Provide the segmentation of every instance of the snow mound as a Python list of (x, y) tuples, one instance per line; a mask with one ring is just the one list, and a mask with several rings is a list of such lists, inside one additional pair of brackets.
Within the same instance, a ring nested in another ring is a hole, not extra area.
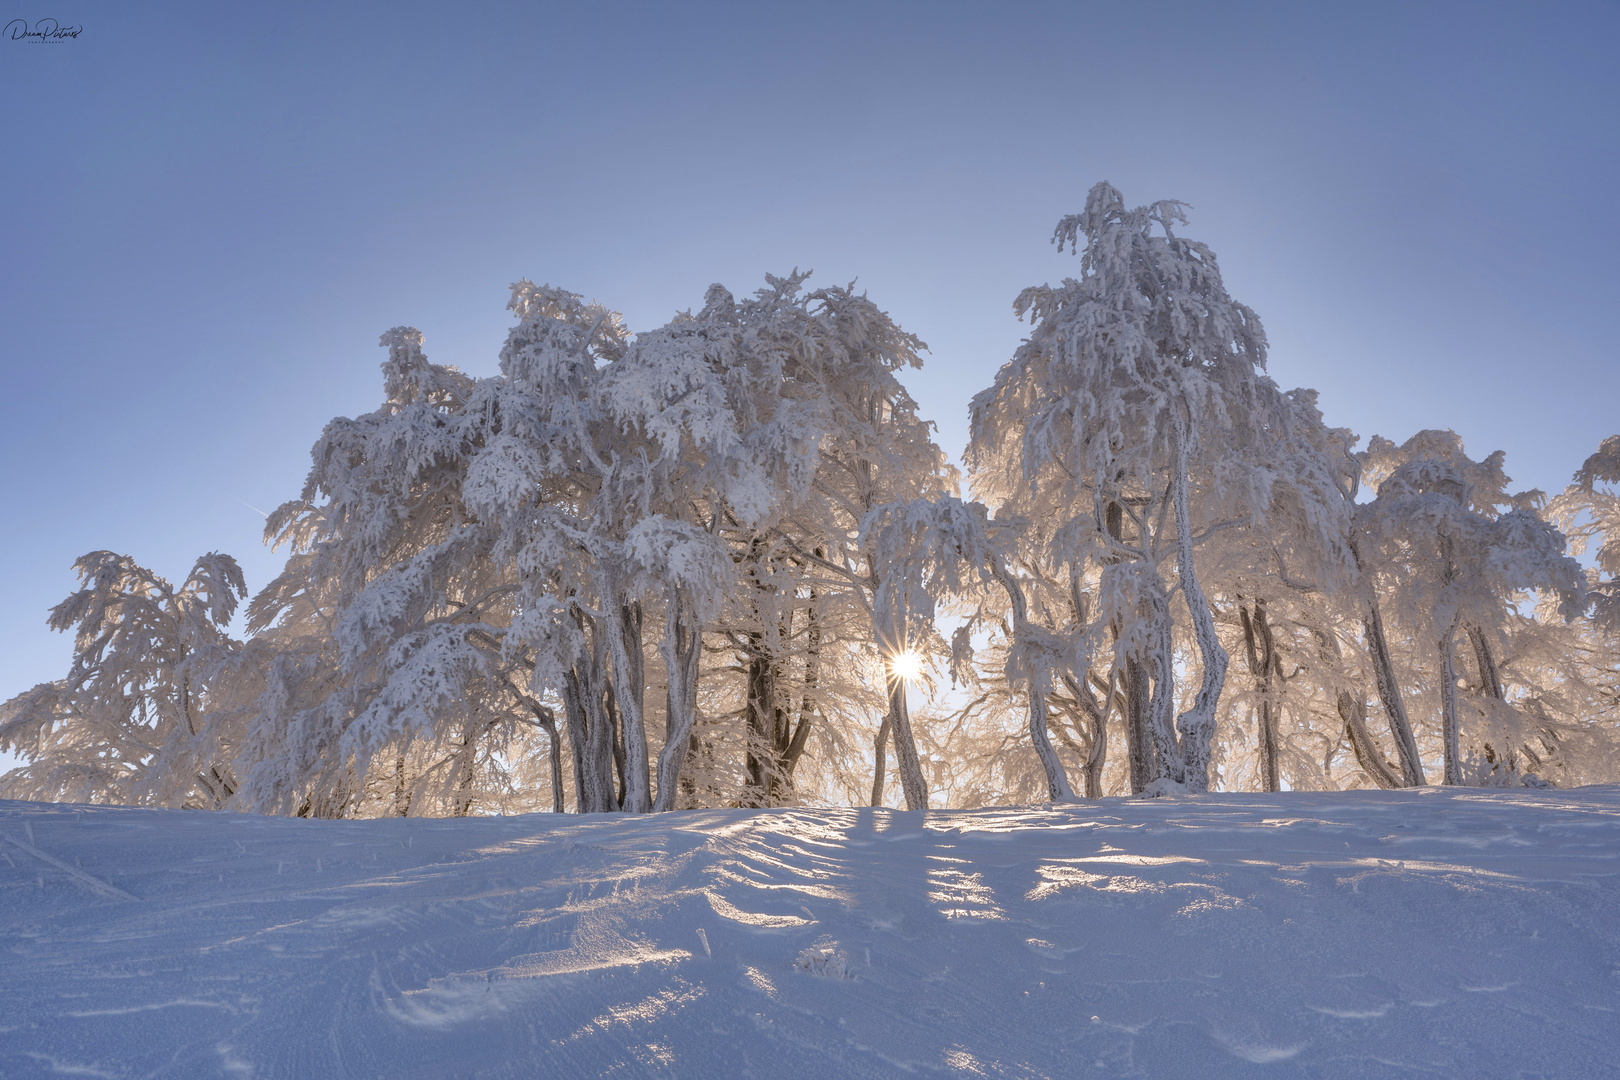
[(853, 978), (847, 958), (834, 944), (815, 946), (802, 950), (795, 961), (794, 966), (813, 975), (841, 979)]
[(902, 1073), (1011, 1077), (1605, 1077), (1620, 1058), (1620, 787), (1570, 791), (1467, 789), (1168, 798), (918, 814), (869, 809), (339, 822), (101, 807), (0, 802), (0, 1076), (213, 1077), (890, 1077)]

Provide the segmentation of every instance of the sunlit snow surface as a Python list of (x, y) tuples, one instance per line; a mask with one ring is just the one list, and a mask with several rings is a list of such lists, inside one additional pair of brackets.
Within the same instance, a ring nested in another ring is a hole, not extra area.
[(145, 1077), (886, 1077), (900, 1075), (1227, 1077), (1599, 1077), (1620, 1074), (1620, 788), (1502, 794), (1447, 790), (1210, 797), (917, 815), (880, 810), (686, 813), (632, 819), (548, 817), (330, 822), (182, 812), (0, 802), (0, 1076)]

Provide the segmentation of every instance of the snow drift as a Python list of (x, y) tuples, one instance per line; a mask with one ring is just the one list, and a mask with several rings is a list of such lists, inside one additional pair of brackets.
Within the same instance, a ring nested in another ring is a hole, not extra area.
[(1620, 1058), (1620, 787), (1506, 793), (1465, 790), (1239, 795), (918, 814), (880, 810), (697, 811), (670, 815), (325, 821), (109, 807), (0, 802), (0, 915), (6, 959), (0, 985), (0, 1076), (485, 1077), (886, 1077), (898, 1074), (1036, 1077), (1611, 1076)]

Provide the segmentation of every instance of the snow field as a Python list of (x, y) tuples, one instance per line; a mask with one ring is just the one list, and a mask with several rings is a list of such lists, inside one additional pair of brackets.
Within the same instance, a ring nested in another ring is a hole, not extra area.
[(1603, 1077), (1620, 1068), (1620, 787), (1504, 793), (1465, 790), (1227, 795), (919, 814), (882, 810), (693, 811), (666, 815), (332, 821), (14, 802), (0, 803), (0, 1077), (888, 1077), (898, 1075), (1045, 1077)]

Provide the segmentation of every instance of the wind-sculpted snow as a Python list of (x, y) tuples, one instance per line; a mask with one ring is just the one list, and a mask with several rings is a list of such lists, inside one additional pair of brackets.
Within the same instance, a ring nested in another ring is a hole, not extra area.
[(1615, 1075), (1620, 1043), (1620, 788), (1494, 793), (1430, 788), (1414, 791), (1212, 796), (919, 814), (879, 810), (700, 811), (642, 817), (307, 820), (143, 809), (0, 803), (0, 915), (5, 963), (0, 985), (0, 1075), (136, 1077), (890, 1077), (898, 1074), (1030, 1077), (1586, 1077)]

